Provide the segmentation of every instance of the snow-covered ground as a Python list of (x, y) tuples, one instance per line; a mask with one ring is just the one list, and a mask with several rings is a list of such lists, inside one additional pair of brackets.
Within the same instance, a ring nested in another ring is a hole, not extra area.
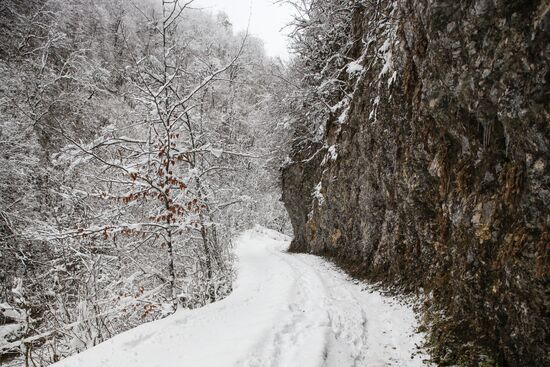
[(99, 367), (114, 366), (146, 367), (187, 366), (192, 367), (235, 366), (256, 367), (275, 366), (296, 367), (319, 366), (336, 367), (359, 366), (424, 366), (422, 360), (427, 357), (420, 353), (417, 346), (422, 344), (422, 335), (414, 332), (417, 324), (414, 313), (410, 307), (352, 280), (323, 259), (309, 255), (298, 255), (286, 253), (289, 242), (287, 237), (269, 230), (259, 228), (245, 232), (239, 239), (236, 250), (239, 261), (239, 272), (233, 293), (222, 301), (194, 310), (180, 310), (170, 317), (143, 325), (115, 337), (95, 347), (57, 363), (57, 367)]

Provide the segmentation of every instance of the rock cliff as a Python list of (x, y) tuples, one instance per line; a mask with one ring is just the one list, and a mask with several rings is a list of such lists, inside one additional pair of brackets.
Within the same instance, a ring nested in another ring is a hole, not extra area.
[(294, 145), (289, 161), (282, 169), (283, 200), (291, 218), (295, 237), (290, 249), (329, 256), (352, 274), (425, 295), (424, 307), (435, 361), (440, 364), (523, 366), (550, 366), (550, 210), (550, 133), (550, 5), (549, 1), (485, 0), (404, 0), (393, 2), (357, 2), (349, 32), (352, 40), (361, 40), (349, 56), (361, 67), (355, 77), (342, 77), (354, 89), (345, 110), (333, 114), (325, 123), (323, 142), (302, 141)]

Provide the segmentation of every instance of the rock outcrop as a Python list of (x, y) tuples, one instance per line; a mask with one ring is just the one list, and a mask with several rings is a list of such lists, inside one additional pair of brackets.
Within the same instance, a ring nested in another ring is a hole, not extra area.
[(394, 2), (362, 2), (355, 7), (350, 37), (361, 40), (356, 63), (363, 67), (358, 78), (346, 82), (356, 85), (343, 119), (333, 115), (326, 123), (324, 141), (297, 144), (282, 172), (284, 201), (292, 221), (295, 237), (291, 249), (330, 256), (353, 274), (426, 295), (425, 311), (432, 329), (431, 334), (435, 362), (469, 365), (536, 366), (550, 365), (550, 143), (550, 5), (549, 1), (485, 0), (405, 0)]

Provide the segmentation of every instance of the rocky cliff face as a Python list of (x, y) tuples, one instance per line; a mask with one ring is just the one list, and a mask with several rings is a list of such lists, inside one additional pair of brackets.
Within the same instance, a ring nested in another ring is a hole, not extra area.
[(549, 70), (550, 58), (550, 5), (549, 1), (481, 0), (404, 0), (393, 2), (364, 2), (355, 7), (350, 37), (361, 40), (357, 63), (363, 67), (359, 75), (346, 81), (356, 86), (347, 109), (326, 121), (324, 142), (302, 142), (294, 146), (290, 162), (283, 169), (283, 199), (292, 220), (295, 237), (291, 249), (330, 256), (354, 274), (426, 294), (425, 310), (431, 325), (435, 360), (442, 365), (452, 362), (473, 365), (494, 363), (505, 366), (550, 366), (550, 210), (550, 108)]

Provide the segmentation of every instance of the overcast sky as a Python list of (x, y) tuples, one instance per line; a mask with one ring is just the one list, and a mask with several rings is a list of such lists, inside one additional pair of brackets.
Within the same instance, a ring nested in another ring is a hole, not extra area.
[(286, 30), (281, 30), (291, 19), (291, 10), (289, 6), (273, 4), (273, 0), (197, 0), (193, 3), (193, 7), (196, 7), (208, 9), (215, 13), (222, 11), (228, 15), (233, 25), (235, 31), (243, 30), (247, 28), (248, 22), (250, 16), (250, 33), (262, 39), (264, 42), (267, 53), (271, 56), (279, 56), (286, 59), (288, 55), (287, 49)]

